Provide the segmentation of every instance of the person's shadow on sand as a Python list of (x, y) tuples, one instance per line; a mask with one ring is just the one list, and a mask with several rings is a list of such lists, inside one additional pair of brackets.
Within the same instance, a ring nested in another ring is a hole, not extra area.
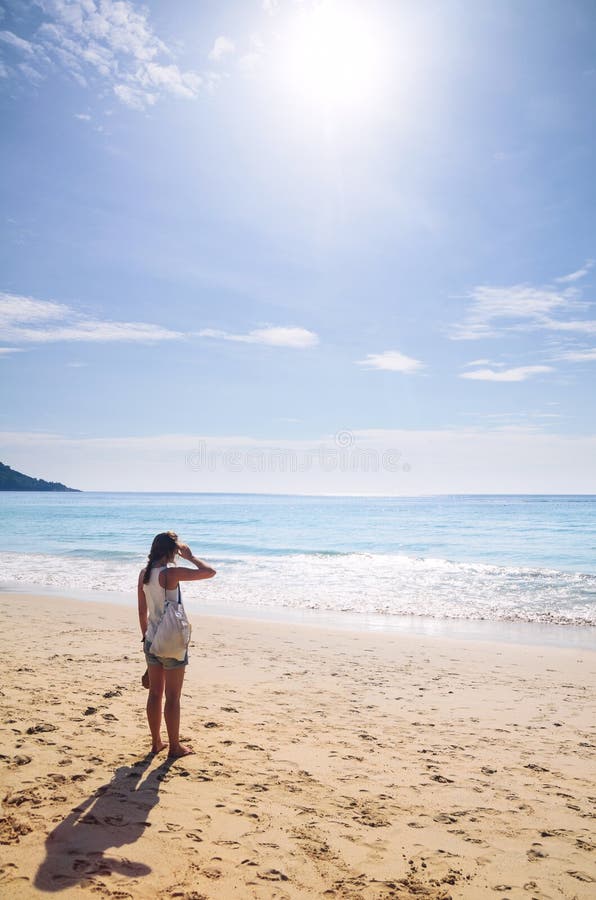
[(115, 872), (135, 878), (149, 874), (152, 868), (144, 864), (104, 855), (106, 850), (132, 844), (139, 839), (148, 825), (147, 818), (149, 812), (159, 801), (158, 795), (160, 783), (175, 760), (169, 758), (157, 768), (141, 783), (142, 778), (155, 756), (150, 754), (137, 762), (117, 769), (111, 781), (97, 789), (89, 798), (74, 808), (66, 818), (50, 832), (46, 840), (46, 857), (37, 872), (34, 883), (38, 890), (54, 892), (69, 888), (93, 876), (109, 875)]

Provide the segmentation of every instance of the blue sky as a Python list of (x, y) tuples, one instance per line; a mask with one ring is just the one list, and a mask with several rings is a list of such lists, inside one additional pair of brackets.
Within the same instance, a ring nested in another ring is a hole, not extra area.
[[(303, 492), (423, 493), (461, 491), (596, 492), (593, 388), (596, 363), (596, 193), (594, 176), (596, 61), (596, 11), (592, 2), (331, 2), (120, 2), (43, 0), (0, 3), (1, 217), (0, 347), (1, 385), (0, 458), (17, 469), (92, 490), (293, 490)], [(347, 433), (352, 448), (399, 448), (409, 467), (404, 471), (287, 473), (224, 469), (197, 472), (187, 461), (196, 446), (266, 448), (344, 447)]]

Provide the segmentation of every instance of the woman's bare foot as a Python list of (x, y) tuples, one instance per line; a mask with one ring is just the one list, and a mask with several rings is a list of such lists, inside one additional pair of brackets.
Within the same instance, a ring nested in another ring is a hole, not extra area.
[(151, 753), (156, 754), (160, 752), (164, 749), (166, 748), (167, 744), (164, 742), (160, 740), (157, 744), (152, 746), (151, 751)]
[(168, 754), (168, 758), (177, 758), (192, 754), (195, 752), (192, 748), (188, 747), (179, 744), (175, 747), (171, 748)]

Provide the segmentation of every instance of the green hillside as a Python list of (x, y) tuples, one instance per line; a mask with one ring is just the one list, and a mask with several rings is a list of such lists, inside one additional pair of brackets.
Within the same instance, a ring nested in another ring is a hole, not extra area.
[(59, 482), (49, 482), (42, 479), (34, 478), (14, 470), (6, 464), (0, 463), (0, 490), (9, 491), (73, 491), (80, 492), (76, 489), (70, 488)]

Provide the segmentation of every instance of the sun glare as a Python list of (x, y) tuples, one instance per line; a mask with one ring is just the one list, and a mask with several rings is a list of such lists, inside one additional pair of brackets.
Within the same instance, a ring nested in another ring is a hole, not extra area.
[(310, 105), (338, 108), (349, 108), (372, 101), (380, 85), (383, 59), (381, 34), (377, 24), (367, 12), (365, 7), (355, 8), (348, 3), (327, 1), (300, 11), (290, 25), (284, 64), (292, 93)]

